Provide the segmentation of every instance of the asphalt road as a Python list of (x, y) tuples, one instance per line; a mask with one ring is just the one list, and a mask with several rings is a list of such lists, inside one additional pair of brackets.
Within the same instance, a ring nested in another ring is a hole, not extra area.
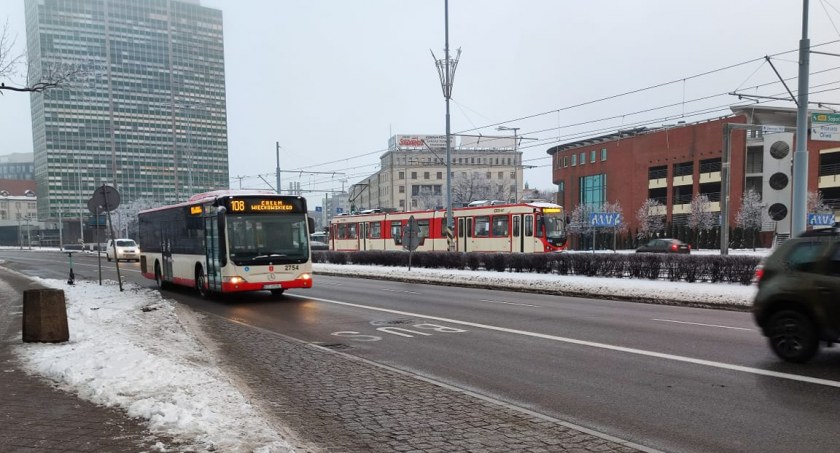
[[(267, 294), (238, 295), (223, 301), (206, 301), (187, 290), (166, 291), (167, 295), (200, 311), (209, 312), (309, 342), (320, 344), (650, 447), (667, 451), (732, 451), (743, 452), (836, 451), (837, 415), (840, 404), (840, 353), (829, 348), (805, 367), (781, 363), (771, 354), (748, 313), (496, 291), (315, 275), (314, 289), (291, 291), (279, 302)], [(67, 279), (67, 254), (1, 250), (0, 255), (7, 266), (30, 275)], [(97, 279), (98, 271), (96, 256), (75, 255), (73, 268), (77, 278)], [(121, 263), (124, 278), (150, 287), (154, 283), (141, 277), (137, 263)], [(102, 259), (103, 278), (115, 278), (114, 265)]]

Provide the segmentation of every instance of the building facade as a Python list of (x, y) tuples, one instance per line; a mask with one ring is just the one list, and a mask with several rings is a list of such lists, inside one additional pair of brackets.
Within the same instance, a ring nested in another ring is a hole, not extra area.
[[(446, 137), (438, 135), (394, 135), (389, 141), (389, 148), (380, 158), (380, 171), (349, 187), (348, 195), (351, 210), (380, 209), (390, 211), (406, 211), (443, 208), (446, 202)], [(481, 199), (495, 199), (513, 202), (521, 197), (523, 180), (520, 154), (513, 137), (461, 136), (460, 144), (455, 147), (455, 136), (450, 136), (452, 203), (456, 207)]]
[(67, 87), (31, 95), (34, 153), (34, 177), (37, 183), (38, 215), (42, 220), (75, 215), (77, 220), (89, 215), (87, 203), (96, 188), (106, 183), (119, 189), (123, 206), (137, 200), (162, 204), (181, 201), (193, 194), (229, 186), (222, 14), (219, 10), (204, 7), (196, 0), (26, 0), (26, 26), (30, 67), (35, 81), (57, 68), (70, 66), (83, 71)]
[[(796, 110), (758, 106), (748, 108), (734, 108), (731, 116), (690, 124), (680, 124), (652, 129), (640, 128), (582, 140), (553, 147), (547, 151), (553, 158), (553, 181), (558, 187), (558, 202), (570, 210), (583, 203), (597, 207), (606, 202), (619, 203), (623, 210), (625, 222), (633, 232), (638, 228), (636, 213), (647, 199), (659, 201), (662, 206), (650, 214), (664, 215), (668, 223), (687, 224), (691, 209), (691, 200), (696, 195), (705, 195), (710, 202), (709, 209), (719, 215), (713, 216), (720, 224), (724, 136), (724, 130), (729, 130), (729, 224), (733, 227), (746, 189), (752, 189), (760, 195), (765, 206), (762, 230), (783, 234), (790, 231), (791, 171), (795, 142)], [(817, 140), (808, 139), (808, 192), (821, 192), (825, 202), (836, 213), (840, 212), (840, 142)], [(772, 205), (782, 205), (788, 212), (781, 219), (774, 219), (769, 211)]]
[(33, 153), (14, 153), (6, 155), (0, 156), (0, 180), (34, 180), (33, 161)]

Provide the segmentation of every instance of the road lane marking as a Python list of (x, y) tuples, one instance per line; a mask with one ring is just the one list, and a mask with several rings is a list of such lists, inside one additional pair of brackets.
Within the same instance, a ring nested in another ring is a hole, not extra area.
[(380, 288), (381, 291), (391, 292), (400, 293), (416, 294), (420, 294), (419, 292), (403, 290), (399, 290), (384, 288)]
[(661, 319), (652, 319), (652, 321), (668, 322), (673, 323), (692, 325), (708, 327), (712, 327), (719, 328), (736, 330), (755, 331), (755, 329), (735, 327), (718, 325), (699, 323), (690, 322), (673, 320)]
[(840, 389), (840, 381), (836, 381), (825, 379), (779, 372), (744, 366), (682, 356), (613, 345), (609, 344), (576, 339), (490, 325), (441, 317), (390, 309), (314, 297), (302, 296), (289, 294), (287, 297), (319, 301), (332, 304), (395, 314), (412, 317), (417, 317), (483, 329), (567, 343), (632, 354), (681, 362), (757, 375), (772, 377), (832, 387)]
[(491, 300), (485, 299), (481, 299), (478, 301), (483, 302), (495, 303), (504, 304), (521, 306), (534, 307), (541, 307), (538, 305), (526, 304), (522, 303), (518, 303), (503, 301)]

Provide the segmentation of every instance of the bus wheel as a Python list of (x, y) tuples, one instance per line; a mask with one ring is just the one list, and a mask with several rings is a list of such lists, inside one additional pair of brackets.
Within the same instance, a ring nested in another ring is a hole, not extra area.
[(207, 286), (207, 282), (206, 277), (201, 266), (197, 266), (196, 271), (195, 280), (196, 288), (201, 296), (201, 297), (205, 298), (209, 298), (211, 294), (210, 290)]
[(168, 286), (168, 282), (164, 281), (162, 277), (160, 266), (159, 262), (155, 262), (155, 278), (156, 286), (160, 289), (164, 289)]
[(274, 297), (278, 297), (282, 296), (285, 290), (285, 289), (280, 288), (282, 289), (274, 289), (270, 290), (272, 296)]

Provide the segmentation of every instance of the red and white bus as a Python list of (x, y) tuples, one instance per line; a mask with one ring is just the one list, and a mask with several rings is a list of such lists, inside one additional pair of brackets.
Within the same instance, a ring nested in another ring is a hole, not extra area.
[[(528, 203), (465, 207), (452, 209), (455, 226), (454, 237), (457, 251), (468, 252), (511, 252), (540, 253), (558, 251), (566, 249), (565, 214), (563, 207), (550, 203), (535, 202)], [(336, 216), (331, 220), (329, 242), (331, 251), (402, 250), (402, 231), (412, 216), (416, 219), (423, 239), (416, 251), (448, 251), (446, 231), (446, 210), (430, 210), (428, 211), (375, 213)]]
[(186, 202), (139, 212), (139, 237), (141, 273), (146, 277), (155, 280), (160, 288), (171, 283), (195, 288), (204, 296), (235, 292), (269, 290), (276, 296), (291, 288), (310, 288), (312, 284), (312, 264), (308, 235), (314, 230), (314, 221), (307, 216), (306, 199), (298, 196), (281, 196), (268, 191), (226, 191), (205, 192), (192, 197)]

